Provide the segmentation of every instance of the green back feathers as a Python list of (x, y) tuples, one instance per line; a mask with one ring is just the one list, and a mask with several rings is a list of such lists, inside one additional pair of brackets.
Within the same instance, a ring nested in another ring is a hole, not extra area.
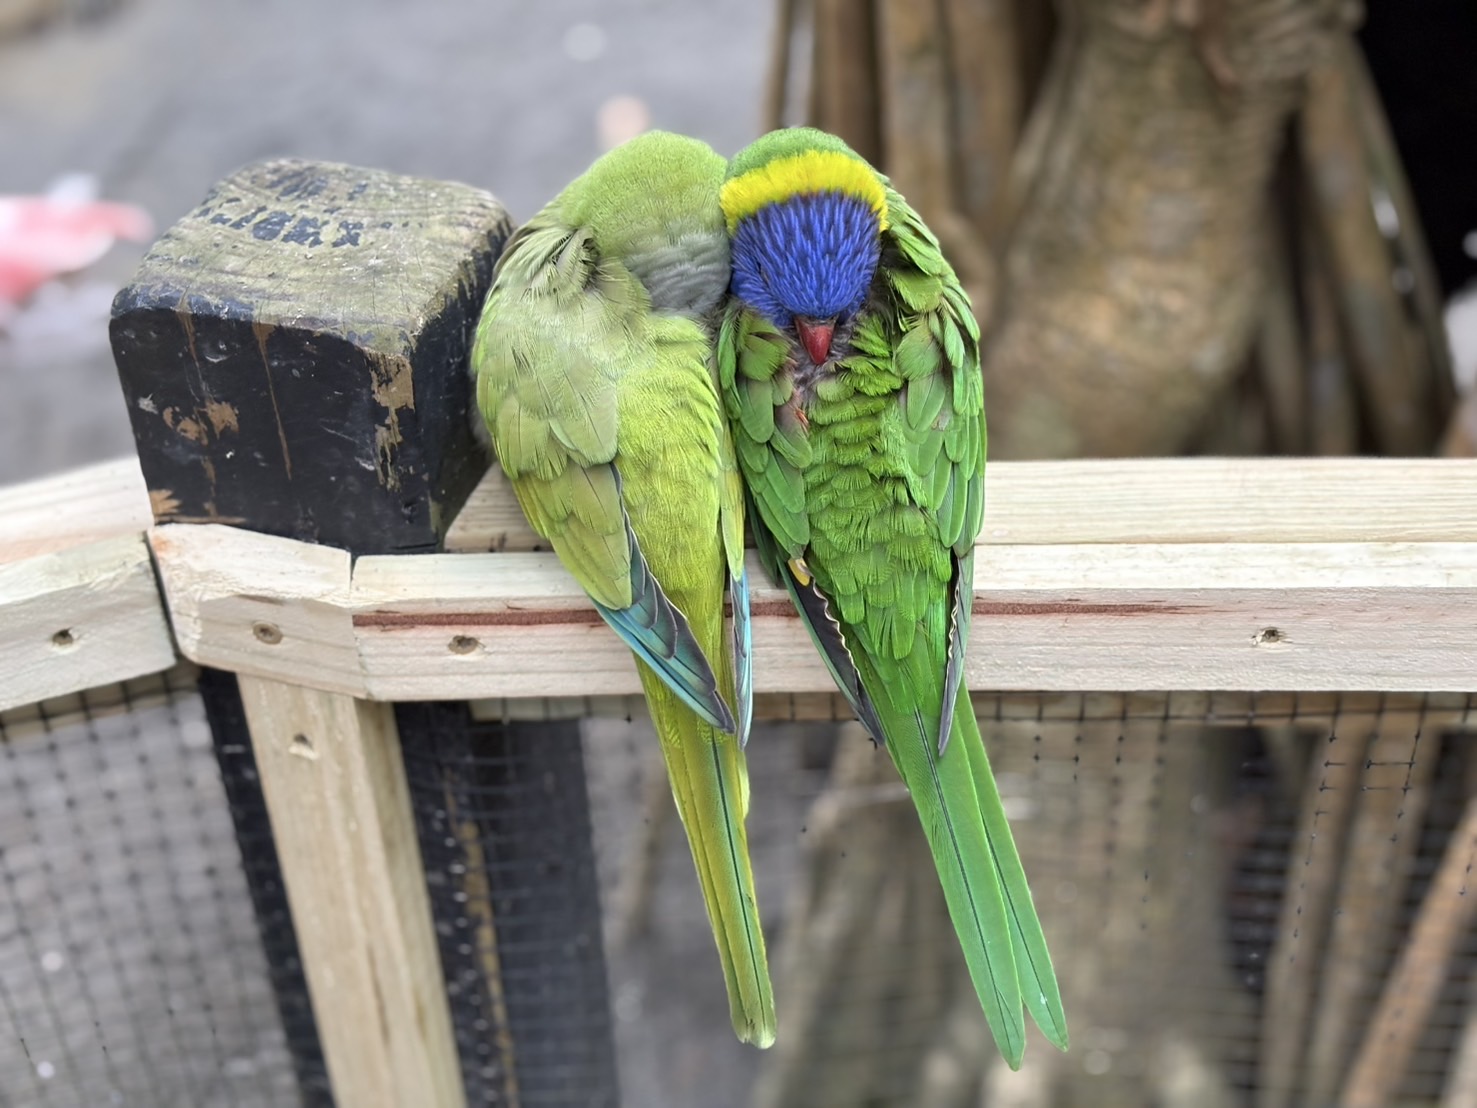
[(551, 202), (546, 211), (556, 213), (561, 223), (588, 228), (600, 254), (623, 259), (648, 252), (665, 244), (676, 245), (687, 235), (719, 235), (724, 231), (720, 212), (714, 200), (725, 176), (726, 160), (698, 139), (654, 130), (640, 135), (603, 155)]
[(727, 178), (732, 179), (776, 160), (795, 156), (814, 151), (842, 154), (862, 164), (868, 165), (844, 140), (830, 133), (809, 127), (793, 127), (774, 130), (760, 137), (741, 150), (728, 164)]
[[(766, 1047), (775, 1040), (774, 1006), (744, 825), (749, 793), (743, 754), (752, 697), (747, 585), (743, 564), (743, 492), (713, 379), (714, 316), (730, 281), (728, 237), (718, 199), (726, 162), (701, 142), (670, 134), (650, 132), (604, 155), (526, 224), (508, 244), (483, 310), (472, 349), (480, 406), (502, 465), (527, 516), (635, 655), (719, 949), (735, 1029), (741, 1039)], [(732, 600), (733, 630), (724, 624), (725, 593)]]
[[(713, 333), (701, 317), (720, 301), (728, 280), (727, 244), (716, 199), (724, 161), (704, 144), (679, 136), (652, 132), (604, 155), (517, 232), (506, 247), (477, 328), (472, 353), (480, 409), (524, 512), (632, 649), (667, 678), (675, 691), (716, 728), (730, 731), (736, 726), (709, 662), (681, 614), (674, 610), (631, 525), (623, 480), (648, 480), (646, 452), (660, 447), (662, 404), (674, 411), (712, 409), (711, 424), (695, 434), (713, 446), (696, 460), (695, 480), (713, 499), (693, 498), (692, 512), (722, 499), (726, 518), (713, 518), (712, 545), (723, 542), (718, 531), (742, 533), (741, 494), (719, 457), (731, 460), (707, 364)], [(639, 381), (659, 381), (654, 405), (636, 401)], [(711, 583), (717, 612), (724, 582), (716, 573)], [(695, 515), (692, 530), (707, 522)]]

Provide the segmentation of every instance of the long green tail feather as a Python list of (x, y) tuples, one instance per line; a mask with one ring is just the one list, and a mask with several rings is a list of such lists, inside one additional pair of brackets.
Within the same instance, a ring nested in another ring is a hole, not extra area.
[(911, 795), (930, 846), (951, 919), (980, 1002), (1001, 1054), (1012, 1068), (1019, 1068), (1025, 1047), (1023, 1000), (1014, 960), (1011, 927), (979, 809), (979, 801), (968, 758), (957, 730), (943, 756), (937, 752), (937, 692), (933, 709), (908, 695), (937, 685), (938, 677), (906, 672), (910, 659), (864, 683), (878, 694), (873, 696), (887, 739), (887, 747)]
[(688, 839), (725, 977), (733, 1027), (739, 1039), (765, 1049), (774, 1043), (776, 1028), (774, 1004), (748, 851), (745, 825), (749, 796), (744, 756), (736, 736), (715, 730), (687, 707), (648, 666), (637, 663), (678, 808)]
[(960, 691), (953, 728), (954, 740), (967, 749), (975, 787), (998, 882), (1011, 923), (1013, 954), (1025, 1006), (1047, 1039), (1061, 1050), (1068, 1050), (1069, 1037), (1061, 995), (1036, 909), (978, 728), (967, 690)]
[(1025, 1047), (1025, 1009), (1055, 1046), (1066, 1050), (1068, 1037), (1065, 1014), (1045, 941), (966, 690), (959, 690), (949, 744), (941, 755), (937, 748), (937, 711), (895, 693), (929, 688), (925, 673), (904, 673), (906, 662), (868, 686), (885, 690), (875, 700), (886, 732), (888, 749), (908, 787), (928, 839), (953, 924), (979, 999), (1000, 1052), (1012, 1069), (1020, 1067)]

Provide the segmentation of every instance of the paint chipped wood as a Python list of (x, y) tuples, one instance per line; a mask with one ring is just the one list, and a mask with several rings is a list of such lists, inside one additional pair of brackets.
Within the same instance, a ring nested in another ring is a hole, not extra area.
[(471, 431), (466, 360), (471, 334), (511, 221), (492, 195), (470, 187), (327, 163), (272, 161), (249, 166), (223, 181), (155, 244), (113, 306), (113, 346), (157, 522), (249, 523), (256, 530), (366, 552), (432, 551), (486, 464)]

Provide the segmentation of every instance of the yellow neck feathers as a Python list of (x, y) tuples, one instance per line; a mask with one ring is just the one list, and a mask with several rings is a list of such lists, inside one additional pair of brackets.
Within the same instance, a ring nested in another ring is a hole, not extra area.
[(873, 170), (858, 159), (836, 151), (809, 150), (802, 153), (777, 159), (728, 180), (722, 187), (720, 200), (730, 233), (734, 232), (740, 221), (772, 203), (785, 201), (799, 194), (839, 193), (862, 200), (878, 215), (881, 230), (888, 227), (886, 198), (883, 184)]

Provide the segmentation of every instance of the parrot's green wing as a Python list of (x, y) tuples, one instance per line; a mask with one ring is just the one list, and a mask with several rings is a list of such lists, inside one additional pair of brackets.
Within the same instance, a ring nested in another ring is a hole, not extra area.
[[(982, 522), (986, 438), (978, 327), (964, 293), (933, 236), (899, 194), (888, 189), (888, 210), (892, 225), (884, 235), (884, 253), (878, 273), (893, 287), (896, 315), (888, 320), (894, 370), (904, 382), (902, 401), (893, 421), (904, 447), (910, 498), (925, 514), (952, 555), (948, 647), (938, 748), (940, 762), (954, 727), (954, 708), (969, 703), (960, 693), (973, 596), (974, 542)], [(1050, 1040), (1065, 1050), (1068, 1036), (1060, 994), (1027, 883), (982, 743), (966, 742), (980, 816), (987, 833), (991, 860), (1008, 923), (1013, 957), (1025, 1006)], [(978, 734), (974, 719), (961, 721), (969, 732)]]
[(712, 667), (686, 622), (651, 575), (624, 510), (617, 453), (619, 367), (651, 354), (645, 347), (647, 302), (641, 285), (623, 266), (601, 259), (589, 233), (541, 216), (530, 222), (509, 242), (477, 331), (472, 352), (479, 406), (492, 435), (500, 461), (533, 528), (549, 540), (563, 563), (591, 597), (605, 621), (693, 710), (719, 730), (734, 732), (735, 724)]
[(935, 526), (939, 539), (953, 551), (950, 628), (942, 717), (938, 738), (940, 754), (946, 748), (951, 731), (955, 700), (962, 681), (964, 646), (968, 638), (973, 596), (973, 546), (982, 522), (986, 436), (978, 325), (966, 297), (935, 238), (903, 198), (890, 187), (886, 190), (891, 227), (886, 231), (878, 278), (890, 283), (896, 315), (889, 319), (883, 310), (872, 317), (884, 326), (879, 340), (891, 347), (894, 369), (904, 382), (901, 407), (893, 419), (908, 461), (909, 495)]
[(725, 314), (718, 337), (718, 383), (755, 509), (749, 513), (761, 562), (776, 582), (785, 586), (834, 681), (876, 744), (884, 742), (881, 727), (829, 602), (810, 577), (803, 575), (803, 551), (810, 537), (803, 470), (811, 463), (811, 445), (792, 399), (792, 385), (782, 372), (789, 354), (788, 338), (757, 314), (734, 300)]

